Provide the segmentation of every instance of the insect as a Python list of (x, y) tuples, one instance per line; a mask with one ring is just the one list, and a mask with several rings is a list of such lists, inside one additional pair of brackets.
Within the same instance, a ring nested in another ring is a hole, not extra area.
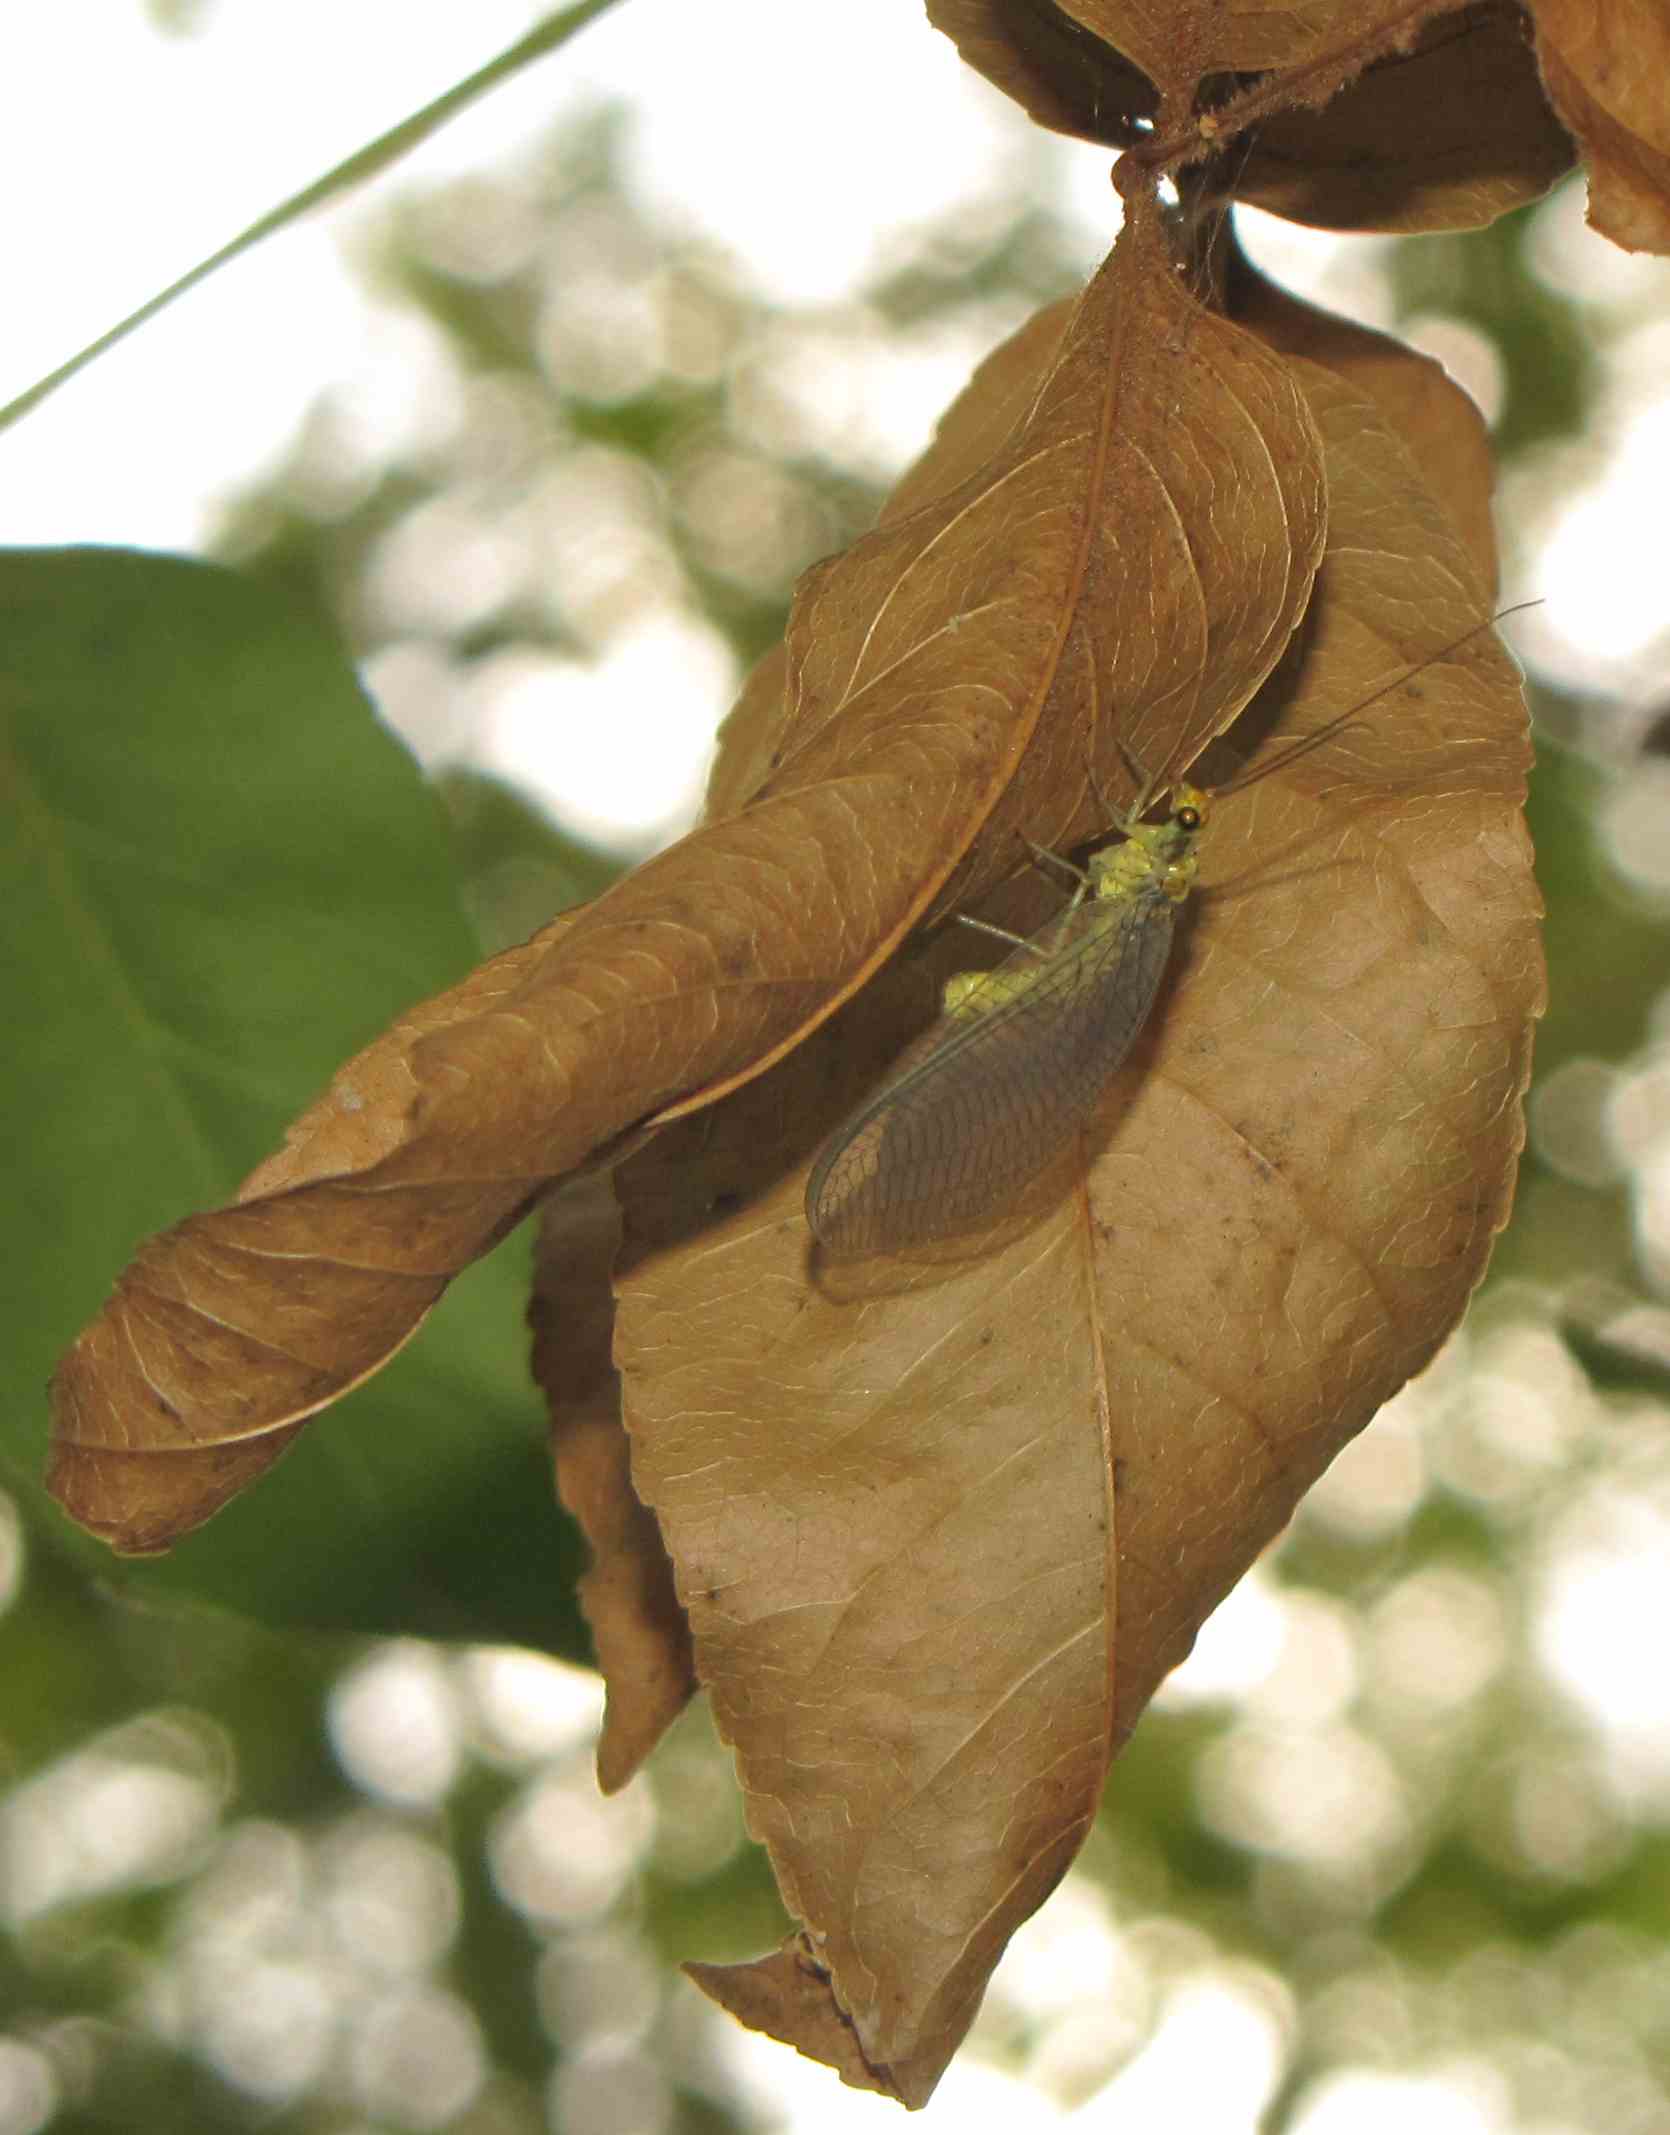
[(843, 1258), (902, 1249), (966, 1232), (999, 1215), (1085, 1125), (1146, 1023), (1169, 962), (1177, 913), (1196, 881), (1196, 844), (1216, 801), (1280, 769), (1330, 736), (1372, 702), (1491, 626), (1483, 623), (1240, 779), (1211, 791), (1175, 780), (1163, 822), (1145, 823), (1157, 785), (1146, 780), (1130, 812), (1109, 811), (1121, 839), (1094, 852), (1083, 870), (1039, 850), (1038, 855), (1077, 877), (1072, 900), (1054, 922), (1032, 941), (1005, 934), (1015, 951), (992, 970), (955, 974), (944, 987), (941, 1018), (903, 1054), (890, 1077), (830, 1136), (810, 1174), (805, 1202), (809, 1228), (826, 1251)]
[(904, 1056), (894, 1074), (827, 1142), (807, 1184), (806, 1210), (811, 1229), (825, 1248), (844, 1256), (899, 1249), (963, 1231), (1002, 1211), (1087, 1119), (1148, 1018), (1169, 959), (1176, 914), (1196, 879), (1195, 841), (1207, 820), (1214, 795), (1183, 782), (1172, 789), (1166, 820), (1143, 824), (1141, 807), (1116, 821), (1123, 839), (1092, 854), (1067, 908), (1037, 940), (1023, 942), (994, 970), (956, 974), (945, 984), (942, 1017)]

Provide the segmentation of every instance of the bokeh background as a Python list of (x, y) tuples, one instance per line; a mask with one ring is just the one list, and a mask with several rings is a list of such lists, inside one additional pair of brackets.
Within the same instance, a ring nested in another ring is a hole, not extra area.
[[(1222, 1608), (1143, 1724), (1078, 1868), (1015, 1943), (926, 2124), (1361, 2135), (1564, 2135), (1670, 2129), (1670, 1405), (1670, 636), (1660, 527), (1670, 475), (1670, 265), (1624, 256), (1583, 229), (1581, 185), (1462, 239), (1342, 240), (1246, 217), (1248, 248), (1289, 284), (1436, 353), (1486, 410), (1502, 457), (1503, 600), (1543, 598), (1508, 628), (1529, 673), (1539, 737), (1532, 807), (1552, 974), (1517, 1213), (1466, 1328), (1330, 1471), (1281, 1543)], [(960, 65), (911, 0), (854, 0), (819, 15), (758, 0), (676, 8), (629, 0), (375, 183), (255, 251), (0, 437), (0, 541), (136, 543), (222, 559), (323, 611), (441, 797), (481, 946), (511, 942), (680, 830), (695, 805), (714, 728), (747, 664), (779, 633), (795, 574), (863, 528), (974, 362), (1036, 306), (1082, 281), (1115, 227), (1104, 157), (1039, 135)], [(616, 1800), (597, 1797), (589, 1764), (601, 1702), (568, 1614), (550, 1653), (308, 1632), (118, 1600), (20, 1499), (0, 1506), (0, 2132), (274, 2130), (276, 2135), (669, 2135), (896, 2126), (896, 2110), (730, 2025), (675, 1975), (678, 1957), (739, 1958), (777, 1939), (782, 1915), (700, 1710)], [(489, 57), (536, 18), (528, 5), (113, 0), (13, 10), (0, 28), (9, 231), (3, 398), (315, 173)], [(508, 1353), (494, 1398), (539, 1410)]]

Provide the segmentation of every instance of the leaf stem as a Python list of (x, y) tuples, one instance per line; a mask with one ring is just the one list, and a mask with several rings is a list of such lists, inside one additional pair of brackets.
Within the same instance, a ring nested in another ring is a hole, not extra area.
[(1116, 169), (1115, 182), (1125, 197), (1129, 197), (1117, 174), (1121, 166), (1131, 169), (1130, 185), (1139, 186), (1152, 182), (1151, 175), (1171, 174), (1214, 154), (1244, 130), (1281, 111), (1305, 107), (1320, 108), (1377, 61), (1410, 52), (1429, 18), (1450, 11), (1454, 0), (1392, 0), (1379, 23), (1355, 30), (1337, 44), (1320, 49), (1299, 65), (1274, 68), (1209, 111), (1193, 111), (1182, 124), (1162, 122), (1153, 134), (1125, 153)]

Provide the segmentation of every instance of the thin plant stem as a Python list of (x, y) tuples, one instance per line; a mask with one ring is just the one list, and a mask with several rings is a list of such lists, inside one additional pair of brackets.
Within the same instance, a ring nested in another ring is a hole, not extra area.
[(247, 226), (244, 230), (0, 408), (0, 431), (19, 421), (90, 364), (225, 265), (338, 194), (381, 173), (490, 90), (564, 43), (617, 0), (577, 0), (544, 20), (467, 77)]

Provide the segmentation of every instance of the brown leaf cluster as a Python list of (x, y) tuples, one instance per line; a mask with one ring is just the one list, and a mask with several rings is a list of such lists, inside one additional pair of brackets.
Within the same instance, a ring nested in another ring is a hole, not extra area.
[[(1541, 970), (1522, 799), (1529, 750), (1516, 676), (1493, 638), (1488, 446), (1476, 414), (1434, 364), (1287, 298), (1219, 246), (1212, 303), (1191, 290), (1200, 255), (1155, 204), (1155, 174), (1179, 171), (1195, 208), (1226, 187), (1307, 220), (1407, 230), (1484, 221), (1547, 187), (1579, 141), (1595, 158), (1595, 213), (1651, 243), (1667, 198), (1655, 110), (1619, 73), (1620, 40), (1664, 35), (1623, 8), (1327, 1), (1287, 10), (1202, 0), (930, 0), (966, 57), (1043, 122), (1124, 146), (1125, 230), (1084, 293), (1033, 318), (980, 368), (871, 534), (802, 579), (784, 645), (752, 676), (727, 727), (704, 826), (615, 888), (411, 1015), (347, 1066), (235, 1202), (150, 1240), (58, 1372), (51, 1485), (74, 1515), (123, 1550), (159, 1549), (209, 1515), (411, 1335), (451, 1276), (544, 1202), (533, 1324), (562, 1494), (594, 1545), (586, 1601), (611, 1693), (600, 1772), (622, 1784), (696, 1685), (706, 1688), (799, 1932), (770, 1959), (697, 1975), (738, 2014), (910, 2105), (924, 2101), (963, 2035), (1007, 1937), (1064, 1874), (1097, 1808), (1109, 1760), (1156, 1684), (1322, 1467), (1454, 1325), (1509, 1205)], [(821, 1262), (800, 1205), (822, 1136), (933, 1015), (942, 978), (971, 959), (953, 910), (1028, 931), (1060, 905), (1026, 848), (1082, 846), (1145, 767), (1219, 784), (1359, 703), (1359, 718), (1220, 806), (1155, 1016), (1089, 1132), (991, 1233), (898, 1261)]]
[[(1335, 1452), (1436, 1348), (1476, 1281), (1509, 1199), (1541, 967), (1521, 802), (1528, 753), (1516, 676), (1495, 644), (1478, 637), (1408, 680), (1327, 746), (1221, 807), (1188, 926), (1153, 1026), (1089, 1141), (1006, 1234), (903, 1263), (811, 1266), (798, 1203), (815, 1132), (921, 1022), (955, 942), (905, 960), (789, 1062), (631, 1160), (617, 1177), (627, 1225), (616, 1334), (638, 1492), (654, 1507), (694, 1634), (698, 1668), (804, 1940), (766, 1962), (777, 1985), (700, 1975), (729, 2007), (770, 2007), (809, 2052), (817, 2030), (788, 2020), (823, 1978), (876, 2086), (920, 2103), (964, 2031), (1006, 1937), (1057, 1881), (1095, 1811), (1111, 1752), (1215, 1604)], [(1242, 725), (1258, 761), (1488, 615), (1490, 557), (1478, 510), (1454, 516), (1421, 471), (1430, 456), (1461, 496), (1481, 469), (1477, 421), (1426, 362), (1306, 310), (1239, 273), (1239, 301), (1302, 391), (1320, 450), (1330, 529), (1303, 630)], [(1206, 429), (1222, 406), (1212, 396), (1171, 406), (1173, 428)], [(1273, 513), (1247, 539), (1280, 541)]]
[(1232, 184), (1236, 196), (1298, 221), (1332, 228), (1410, 232), (1477, 227), (1546, 191), (1580, 152), (1590, 176), (1590, 218), (1597, 230), (1629, 249), (1670, 250), (1670, 115), (1662, 89), (1670, 59), (1670, 16), (1653, 0), (1316, 0), (1302, 7), (1271, 8), (1259, 0), (927, 0), (930, 17), (956, 42), (964, 58), (1047, 127), (1130, 149), (1170, 168), (1221, 142), (1245, 136)]

